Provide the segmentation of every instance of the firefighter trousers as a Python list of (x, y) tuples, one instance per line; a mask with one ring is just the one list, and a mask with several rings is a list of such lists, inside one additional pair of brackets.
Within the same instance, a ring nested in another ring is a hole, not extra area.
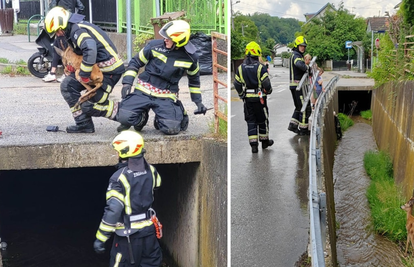
[(264, 104), (261, 103), (259, 99), (246, 99), (244, 102), (244, 109), (245, 121), (247, 122), (248, 132), (248, 136), (250, 145), (257, 145), (259, 141), (269, 140), (269, 125), (268, 116), (269, 116), (266, 98), (262, 98), (264, 99)]
[[(143, 237), (139, 237), (139, 234), (134, 234), (130, 236), (130, 245), (128, 242), (127, 237), (122, 237), (115, 235), (110, 254), (110, 267), (157, 267), (161, 266), (162, 260), (162, 252), (157, 237), (156, 239), (155, 230), (153, 234)], [(129, 251), (129, 246), (133, 247), (132, 248), (132, 253), (135, 264), (131, 264), (130, 252)]]
[(81, 91), (85, 90), (85, 88), (80, 82), (76, 80), (74, 72), (70, 74), (72, 75), (66, 77), (62, 82), (60, 87), (62, 96), (65, 100), (69, 106), (74, 117), (76, 122), (78, 117), (97, 117), (106, 117), (112, 119), (114, 119), (117, 112), (118, 103), (108, 99), (109, 95), (112, 91), (114, 87), (121, 77), (121, 74), (104, 74), (103, 83), (101, 87), (96, 91), (96, 95), (87, 101), (81, 104), (79, 109), (75, 109), (74, 107), (78, 100), (81, 95)]
[(310, 116), (311, 112), (311, 107), (309, 102), (306, 109), (304, 112), (301, 112), (302, 106), (304, 102), (304, 97), (301, 90), (297, 91), (295, 86), (290, 86), (290, 89), (295, 108), (292, 116), (290, 122), (289, 128), (294, 127), (298, 129), (300, 131), (307, 131), (308, 129), (308, 120)]
[[(145, 93), (139, 90), (135, 90), (134, 92), (126, 96), (119, 104), (119, 109), (117, 117), (117, 121), (124, 125), (130, 126), (139, 124), (144, 113), (148, 113), (151, 108), (155, 114), (155, 127), (165, 134), (172, 135), (178, 134), (181, 130), (185, 130), (182, 125), (185, 111), (180, 100), (176, 99), (175, 100), (168, 97), (156, 97)], [(188, 116), (187, 118), (187, 124), (188, 122)]]

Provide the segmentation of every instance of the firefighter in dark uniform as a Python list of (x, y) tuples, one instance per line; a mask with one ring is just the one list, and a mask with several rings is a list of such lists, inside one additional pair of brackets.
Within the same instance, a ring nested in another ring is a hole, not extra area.
[(118, 151), (121, 163), (117, 165), (119, 169), (111, 176), (106, 194), (106, 205), (103, 216), (96, 235), (96, 239), (94, 243), (94, 249), (96, 253), (100, 254), (105, 252), (105, 243), (114, 232), (115, 234), (110, 255), (110, 266), (126, 267), (129, 266), (152, 267), (159, 267), (162, 262), (162, 252), (157, 238), (162, 238), (159, 234), (159, 225), (155, 215), (155, 211), (151, 207), (154, 199), (153, 191), (161, 185), (161, 178), (154, 166), (150, 165), (144, 158), (144, 141), (141, 135), (135, 131), (127, 130), (117, 135), (112, 142), (114, 149)]
[[(178, 98), (179, 89), (178, 84), (183, 75), (186, 73), (188, 78), (188, 85), (191, 95), (191, 99), (197, 106), (196, 114), (205, 114), (207, 109), (202, 103), (202, 98), (200, 89), (199, 68), (199, 62), (195, 46), (189, 41), (190, 35), (190, 25), (185, 21), (179, 20), (169, 22), (163, 26), (159, 32), (165, 40), (152, 40), (136, 55), (130, 61), (122, 81), (123, 86), (122, 91), (122, 100), (120, 103), (117, 119), (121, 124), (118, 128), (118, 132), (128, 129), (132, 126), (139, 132), (146, 125), (148, 118), (148, 112), (151, 108), (155, 113), (155, 119), (154, 124), (155, 128), (168, 135), (174, 135), (182, 131), (186, 130), (189, 122), (188, 116), (181, 102)], [(132, 86), (140, 68), (145, 66), (145, 70), (139, 75), (135, 87)]]
[(288, 130), (301, 135), (309, 135), (310, 131), (308, 129), (308, 119), (311, 113), (311, 108), (309, 104), (308, 107), (304, 112), (300, 112), (305, 96), (303, 96), (302, 90), (297, 91), (296, 89), (300, 81), (305, 73), (309, 71), (309, 66), (305, 63), (304, 58), (304, 54), (306, 50), (307, 44), (307, 40), (302, 36), (300, 36), (295, 39), (294, 46), (292, 54), (290, 58), (290, 89), (295, 107), (295, 109), (289, 124)]
[(117, 49), (105, 32), (95, 25), (85, 21), (83, 15), (73, 14), (60, 7), (55, 7), (49, 11), (45, 18), (45, 24), (47, 32), (59, 36), (63, 35), (74, 48), (75, 53), (83, 56), (80, 72), (82, 82), (86, 83), (90, 82), (90, 74), (93, 66), (96, 62), (104, 76), (102, 87), (98, 89), (96, 95), (87, 101), (81, 104), (79, 108), (74, 108), (81, 94), (81, 91), (85, 90), (84, 86), (76, 80), (73, 67), (66, 65), (66, 70), (72, 73), (62, 81), (60, 88), (62, 95), (69, 106), (77, 125), (69, 126), (65, 129), (69, 133), (93, 133), (95, 130), (91, 116), (104, 117), (111, 119), (115, 119), (118, 108), (118, 103), (108, 99), (109, 95), (121, 77), (125, 70), (122, 60), (117, 53)]
[(258, 61), (262, 53), (259, 45), (255, 42), (250, 42), (246, 47), (245, 53), (246, 57), (243, 63), (237, 68), (235, 76), (234, 86), (238, 93), (240, 98), (244, 100), (244, 108), (245, 118), (248, 128), (248, 136), (250, 145), (253, 153), (258, 153), (258, 142), (262, 142), (262, 150), (274, 144), (273, 140), (269, 139), (269, 130), (267, 96), (272, 93), (272, 88), (266, 66)]

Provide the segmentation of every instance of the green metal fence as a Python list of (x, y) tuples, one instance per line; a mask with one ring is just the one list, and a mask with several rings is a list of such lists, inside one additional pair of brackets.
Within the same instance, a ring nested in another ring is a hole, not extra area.
[[(182, 11), (186, 12), (185, 19), (189, 20), (193, 32), (202, 32), (209, 34), (214, 31), (227, 34), (227, 16), (228, 0), (160, 0), (160, 14)], [(131, 21), (133, 33), (153, 33), (153, 27), (150, 22), (150, 19), (157, 17), (156, 12), (156, 2), (152, 0), (135, 0), (131, 2)], [(118, 32), (126, 32), (126, 0), (120, 0), (118, 3)]]

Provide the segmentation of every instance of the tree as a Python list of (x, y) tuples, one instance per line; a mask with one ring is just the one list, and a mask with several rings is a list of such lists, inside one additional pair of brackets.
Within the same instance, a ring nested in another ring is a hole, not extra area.
[[(355, 16), (341, 6), (337, 12), (333, 11), (327, 11), (321, 19), (314, 18), (310, 22), (303, 25), (302, 30), (303, 34), (308, 42), (307, 53), (318, 57), (318, 62), (322, 62), (326, 60), (343, 60), (348, 58), (348, 52), (345, 46), (345, 41), (363, 41), (364, 45), (368, 48), (369, 44), (368, 35), (366, 32), (366, 24), (364, 18), (355, 18)], [(351, 57), (355, 55), (355, 50), (349, 50)]]

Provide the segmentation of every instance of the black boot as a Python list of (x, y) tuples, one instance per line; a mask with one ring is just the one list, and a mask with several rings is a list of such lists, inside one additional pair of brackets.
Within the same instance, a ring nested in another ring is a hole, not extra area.
[(272, 146), (274, 143), (275, 142), (271, 139), (267, 140), (263, 140), (262, 143), (262, 149), (266, 149), (268, 147)]
[(294, 123), (289, 123), (288, 130), (293, 132), (297, 134), (299, 133), (298, 125), (292, 124)]
[(256, 143), (252, 143), (254, 144), (250, 144), (251, 146), (252, 153), (258, 153), (258, 144)]
[(117, 132), (121, 132), (122, 131), (127, 130), (131, 127), (130, 126), (122, 124), (120, 124), (117, 128)]
[(299, 135), (301, 136), (310, 135), (310, 131), (306, 128), (301, 129), (299, 131)]
[(76, 125), (69, 126), (66, 128), (66, 132), (69, 133), (94, 133), (95, 131), (93, 122), (91, 118), (88, 119), (90, 120), (86, 120), (81, 122), (76, 122)]
[(148, 111), (142, 111), (141, 114), (141, 118), (140, 118), (138, 123), (134, 125), (134, 129), (138, 132), (140, 132), (146, 124), (147, 124), (149, 115), (148, 116)]

